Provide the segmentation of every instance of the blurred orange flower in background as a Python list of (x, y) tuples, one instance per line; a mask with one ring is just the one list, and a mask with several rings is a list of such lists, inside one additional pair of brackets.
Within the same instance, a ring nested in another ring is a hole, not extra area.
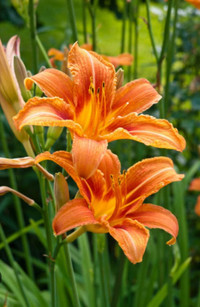
[[(132, 65), (133, 60), (133, 56), (131, 54), (127, 53), (123, 53), (117, 56), (113, 56), (101, 55), (105, 60), (113, 64), (115, 68), (121, 65), (122, 66), (128, 66)], [(64, 61), (65, 57), (65, 52), (67, 55), (67, 52), (66, 51), (63, 52), (57, 49), (53, 48), (50, 48), (48, 52), (48, 56), (52, 57), (50, 59), (53, 67), (56, 67), (55, 63), (56, 59), (58, 61)], [(80, 46), (81, 48), (86, 50), (88, 51), (92, 51), (93, 49), (91, 44), (84, 44)], [(71, 49), (72, 45), (69, 45), (70, 49)]]
[(200, 9), (200, 0), (186, 0), (186, 1), (194, 6), (198, 9)]
[[(194, 179), (193, 179), (189, 187), (189, 190), (192, 191), (200, 191), (200, 178), (196, 178)], [(195, 207), (195, 212), (199, 217), (200, 215), (200, 196), (198, 196), (197, 201)]]

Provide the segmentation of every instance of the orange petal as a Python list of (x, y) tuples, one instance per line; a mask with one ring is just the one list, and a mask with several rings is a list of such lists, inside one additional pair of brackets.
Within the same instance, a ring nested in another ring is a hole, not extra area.
[(157, 119), (151, 116), (145, 115), (137, 115), (137, 113), (132, 113), (124, 117), (119, 116), (113, 120), (111, 124), (105, 129), (109, 132), (103, 136), (108, 142), (113, 141), (119, 139), (132, 139), (145, 144), (160, 148), (174, 149), (180, 151), (184, 149), (186, 144), (184, 138), (179, 134), (177, 129), (173, 127), (173, 125), (164, 119)]
[(162, 229), (172, 235), (173, 237), (170, 241), (166, 242), (170, 245), (175, 243), (179, 228), (177, 219), (176, 218), (170, 211), (162, 207), (150, 204), (144, 204), (138, 208), (133, 214), (128, 215), (129, 218), (136, 220), (145, 226), (151, 228), (158, 228)]
[(190, 182), (189, 190), (196, 191), (200, 191), (200, 178), (197, 178), (193, 179), (191, 183)]
[(17, 127), (20, 129), (24, 126), (27, 125), (53, 126), (67, 127), (73, 130), (77, 131), (77, 133), (82, 134), (82, 129), (79, 124), (76, 124), (73, 120), (73, 113), (70, 106), (63, 100), (59, 98), (42, 98), (34, 97), (28, 101), (23, 109), (13, 118)]
[(48, 56), (52, 56), (54, 60), (63, 61), (64, 59), (64, 53), (61, 51), (55, 48), (52, 48), (48, 50)]
[(107, 108), (108, 111), (109, 109), (114, 97), (115, 83), (116, 83), (115, 76), (115, 70), (112, 64), (111, 64), (106, 61), (100, 56), (93, 52), (89, 52), (84, 49), (80, 48), (76, 42), (72, 47), (69, 53), (68, 58), (68, 62), (70, 70), (73, 76), (74, 84), (74, 98), (75, 104), (82, 108), (85, 103), (90, 100), (89, 88), (92, 81), (96, 95), (99, 87), (100, 90), (99, 95), (100, 102), (102, 99), (102, 87), (105, 82), (105, 88), (104, 86)]
[(102, 202), (102, 197), (106, 190), (106, 182), (104, 176), (101, 171), (97, 170), (94, 175), (90, 177), (86, 180), (87, 179), (83, 179), (81, 180), (82, 184), (82, 191), (84, 198), (88, 200), (89, 203), (91, 203), (91, 207), (94, 200), (94, 206), (98, 205), (96, 204), (97, 200), (100, 200), (98, 201)]
[(57, 213), (53, 221), (53, 228), (55, 235), (59, 235), (64, 233), (67, 231), (79, 226), (95, 224), (98, 224), (98, 222), (94, 217), (93, 213), (92, 212), (88, 207), (87, 202), (83, 199), (75, 199), (65, 204)]
[[(126, 203), (128, 204), (135, 201), (140, 198), (144, 200), (148, 196), (155, 193), (160, 189), (166, 185), (170, 183), (175, 181), (179, 181), (183, 179), (184, 175), (176, 173), (174, 169), (172, 160), (166, 157), (154, 157), (156, 158), (145, 159), (129, 168), (126, 174), (127, 190)], [(134, 206), (133, 208), (129, 208), (131, 212), (137, 208)]]
[(143, 255), (145, 251), (146, 247), (149, 237), (149, 232), (143, 225), (136, 221), (134, 221), (130, 219), (126, 219), (125, 221), (124, 219), (123, 225), (113, 227), (109, 227), (109, 232), (118, 243), (122, 249), (129, 260), (134, 264), (142, 261)]
[(66, 171), (72, 178), (76, 183), (79, 188), (81, 194), (89, 203), (90, 199), (88, 199), (88, 194), (85, 188), (83, 188), (83, 185), (81, 179), (78, 175), (75, 169), (72, 161), (72, 157), (71, 153), (64, 151), (57, 151), (52, 154), (49, 152), (45, 152), (38, 155), (35, 159), (35, 163), (38, 163), (42, 161), (48, 160), (52, 161), (60, 166), (64, 169), (66, 170)]
[(144, 79), (138, 79), (128, 83), (124, 86), (118, 89), (116, 92), (115, 98), (113, 104), (113, 111), (118, 111), (121, 107), (125, 105), (125, 109), (124, 107), (123, 110), (119, 111), (119, 115), (122, 116), (127, 115), (133, 112), (141, 113), (142, 112), (150, 108), (153, 104), (158, 103), (158, 102), (161, 98), (161, 97), (158, 93), (152, 86), (148, 80)]
[(30, 90), (34, 82), (35, 83), (36, 83), (41, 89), (45, 94), (46, 96), (53, 97), (57, 96), (57, 97), (61, 98), (72, 105), (73, 105), (73, 82), (69, 77), (69, 76), (62, 72), (53, 68), (51, 68), (43, 71), (35, 75), (25, 79), (25, 86)]
[(113, 154), (110, 150), (107, 150), (99, 165), (98, 169), (101, 170), (104, 175), (107, 185), (108, 187), (111, 183), (111, 176), (112, 174), (115, 178), (119, 176), (120, 174), (121, 169), (121, 165), (117, 155)]
[(132, 65), (133, 60), (133, 56), (131, 54), (127, 53), (123, 53), (117, 56), (104, 56), (103, 54), (103, 58), (107, 60), (114, 65), (115, 68), (121, 65), (124, 66), (124, 65), (128, 66)]
[(195, 206), (195, 212), (199, 217), (200, 215), (200, 196), (198, 196), (196, 205)]
[(75, 134), (74, 135), (72, 149), (72, 157), (74, 166), (79, 176), (87, 179), (88, 178), (93, 175), (96, 170), (98, 167), (107, 149), (107, 142), (106, 140), (98, 141), (86, 138), (80, 137)]
[(12, 168), (26, 168), (30, 167), (34, 165), (35, 161), (33, 158), (29, 157), (25, 157), (23, 158), (10, 159), (4, 158), (0, 158), (0, 170), (2, 170)]

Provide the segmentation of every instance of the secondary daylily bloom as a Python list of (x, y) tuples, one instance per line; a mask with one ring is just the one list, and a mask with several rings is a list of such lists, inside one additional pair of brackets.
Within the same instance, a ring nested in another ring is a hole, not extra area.
[(97, 233), (110, 233), (113, 238), (118, 241), (125, 254), (132, 263), (136, 263), (141, 261), (149, 238), (149, 232), (147, 228), (159, 228), (165, 230), (174, 237), (166, 243), (170, 245), (175, 243), (178, 232), (178, 222), (174, 215), (168, 210), (156, 205), (143, 203), (146, 198), (155, 193), (161, 188), (170, 183), (176, 181), (180, 181), (184, 176), (176, 173), (173, 167), (173, 163), (170, 158), (160, 157), (146, 159), (130, 167), (127, 171), (120, 174), (121, 165), (116, 155), (112, 154), (110, 150), (107, 150), (98, 168), (95, 172), (93, 176), (88, 179), (81, 178), (77, 173), (74, 167), (71, 153), (63, 151), (59, 151), (52, 154), (48, 152), (43, 153), (39, 155), (34, 159), (28, 157), (19, 159), (4, 159), (0, 158), (0, 169), (15, 167), (20, 168), (33, 166), (34, 165), (39, 166), (39, 162), (46, 160), (50, 160), (56, 163), (66, 170), (76, 183), (83, 198), (77, 198), (68, 202), (62, 206), (56, 215), (53, 222), (53, 228), (56, 235), (62, 234), (69, 230), (79, 226), (84, 226), (85, 230)]
[(143, 203), (148, 196), (156, 192), (164, 186), (172, 182), (181, 180), (183, 176), (176, 173), (171, 160), (165, 157), (158, 157), (144, 160), (134, 165), (128, 169), (126, 173), (120, 174), (120, 163), (117, 157), (108, 150), (104, 156), (98, 169), (93, 176), (88, 179), (84, 179), (77, 176), (72, 163), (72, 159), (70, 153), (64, 152), (58, 152), (53, 154), (47, 153), (41, 154), (36, 158), (37, 162), (48, 159), (53, 161), (63, 167), (76, 182), (83, 198), (75, 199), (68, 202), (59, 210), (53, 221), (53, 228), (56, 235), (62, 234), (69, 230), (79, 226), (84, 226), (87, 231), (98, 233), (109, 233), (119, 244), (128, 258), (133, 264), (142, 261), (142, 257), (149, 237), (149, 232), (147, 228), (162, 228), (174, 237), (168, 243), (169, 245), (175, 243), (178, 232), (178, 222), (174, 215), (168, 210), (156, 205)]
[[(22, 61), (20, 59), (20, 53), (19, 48), (20, 44), (20, 40), (17, 36), (13, 36), (9, 41), (5, 49), (0, 40), (0, 100), (0, 104), (6, 117), (11, 128), (17, 139), (22, 142), (28, 154), (33, 155), (32, 150), (29, 141), (29, 137), (27, 133), (23, 130), (21, 131), (17, 130), (14, 124), (13, 120), (13, 116), (17, 114), (23, 107), (25, 103), (22, 96), (20, 87), (17, 79), (22, 71), (23, 65)], [(17, 64), (18, 69), (15, 69)]]
[[(97, 54), (93, 52), (89, 52), (79, 47), (77, 43), (74, 44), (69, 53), (68, 62), (72, 78), (60, 71), (55, 69), (48, 69), (25, 80), (26, 87), (30, 89), (34, 81), (48, 97), (44, 98), (34, 97), (27, 102), (25, 106), (14, 119), (17, 127), (20, 129), (26, 125), (32, 125), (68, 127), (72, 135), (73, 141), (72, 152), (73, 162), (78, 173), (82, 177), (88, 178), (94, 173), (98, 166), (106, 151), (108, 142), (120, 139), (132, 139), (154, 147), (174, 149), (181, 151), (185, 148), (185, 140), (172, 125), (166, 119), (157, 119), (151, 116), (137, 114), (146, 110), (159, 101), (161, 97), (146, 79), (138, 79), (116, 89), (116, 73), (113, 65), (107, 62)], [(88, 166), (85, 166), (85, 161), (89, 161)]]
[[(117, 56), (113, 56), (101, 55), (104, 59), (105, 60), (113, 64), (115, 68), (121, 65), (124, 66), (128, 66), (132, 65), (133, 60), (133, 56), (129, 53), (123, 53)], [(49, 48), (48, 54), (51, 58), (50, 60), (53, 67), (56, 67), (55, 63), (56, 59), (58, 61), (64, 61), (65, 55), (65, 53), (57, 49), (53, 48), (51, 48), (50, 50)], [(88, 51), (92, 51), (92, 45), (90, 44), (84, 44), (80, 46), (81, 48), (86, 50)], [(72, 46), (73, 45), (68, 46), (71, 48)]]
[[(196, 178), (194, 179), (193, 179), (189, 187), (189, 190), (192, 191), (200, 191), (200, 178)], [(198, 196), (197, 201), (195, 207), (195, 212), (199, 217), (200, 215), (200, 196)]]
[(200, 9), (200, 0), (186, 0), (186, 1), (194, 6), (198, 9)]

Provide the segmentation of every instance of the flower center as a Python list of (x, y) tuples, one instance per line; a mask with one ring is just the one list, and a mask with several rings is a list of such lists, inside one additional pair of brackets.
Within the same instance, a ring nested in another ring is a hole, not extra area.
[(106, 98), (105, 93), (105, 83), (103, 80), (102, 85), (102, 86), (96, 89), (93, 82), (93, 78), (91, 76), (90, 81), (90, 85), (88, 90), (90, 97), (88, 101), (86, 101), (79, 115), (77, 120), (78, 122), (82, 127), (86, 136), (95, 139), (98, 137), (100, 128), (105, 125), (107, 114)]

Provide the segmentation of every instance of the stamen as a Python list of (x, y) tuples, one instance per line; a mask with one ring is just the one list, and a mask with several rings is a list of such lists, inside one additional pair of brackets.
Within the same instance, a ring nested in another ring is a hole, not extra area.
[(122, 194), (121, 185), (121, 181), (120, 177), (114, 178), (112, 174), (111, 176), (112, 183), (112, 187), (115, 195), (116, 204), (115, 202), (115, 208), (110, 218), (112, 218), (113, 219), (118, 213), (122, 205)]
[(105, 124), (106, 115), (107, 111), (106, 108), (106, 104), (105, 89), (105, 83), (103, 80), (102, 87), (102, 100), (101, 98), (102, 102), (103, 114), (103, 124)]
[(127, 175), (126, 177), (127, 171), (125, 170), (123, 170), (123, 174), (124, 178), (123, 177), (124, 181), (123, 179), (124, 185), (124, 197), (123, 206), (127, 205), (126, 204), (127, 196)]

